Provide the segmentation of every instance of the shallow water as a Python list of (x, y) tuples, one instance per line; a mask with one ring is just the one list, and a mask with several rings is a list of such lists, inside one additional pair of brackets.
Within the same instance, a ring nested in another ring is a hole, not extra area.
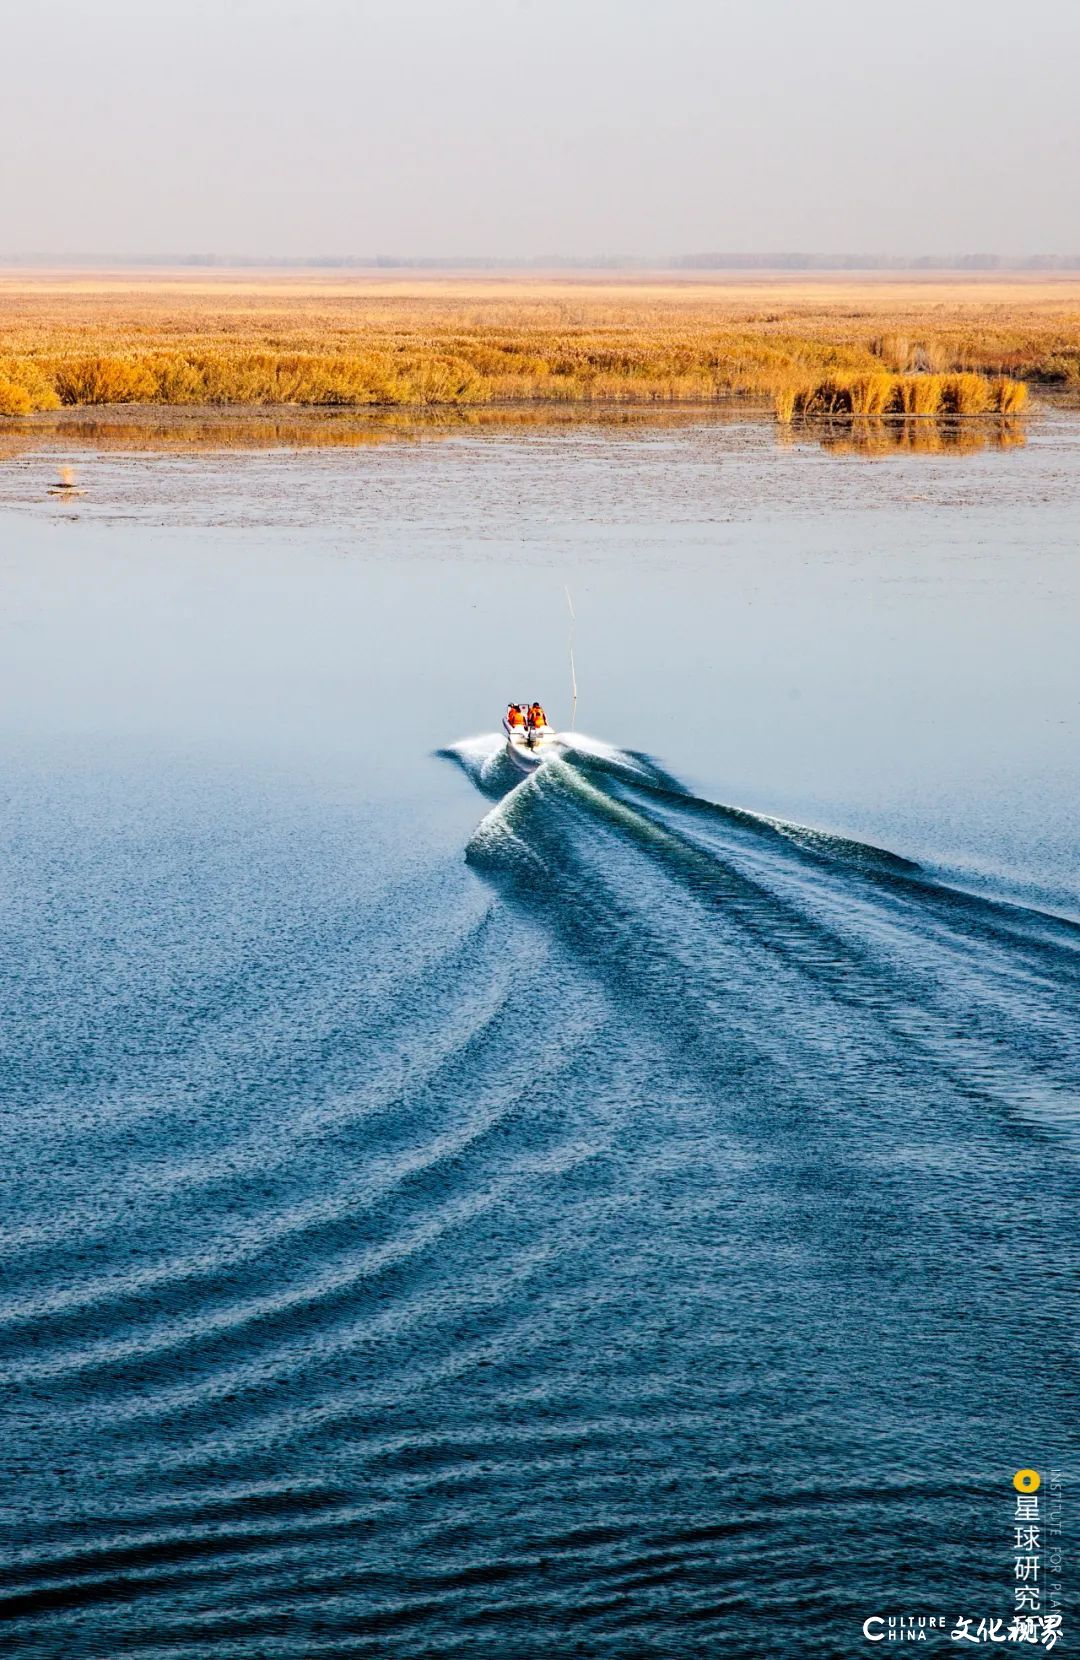
[[(478, 436), (319, 455), (85, 457), (77, 503), (46, 495), (56, 454), (23, 458), (0, 526), (5, 790), (0, 997), (3, 1020), (2, 1440), (11, 1503), (0, 1530), (10, 1653), (73, 1656), (859, 1654), (868, 1613), (1009, 1614), (1012, 1470), (1066, 1465), (1073, 1449), (1069, 1274), (1074, 1269), (1080, 958), (1077, 801), (1080, 431), (1059, 419), (1008, 452), (863, 460), (738, 424)], [(576, 610), (579, 737), (526, 782), (509, 772), (491, 725), (506, 696), (542, 696), (566, 724), (567, 584)]]

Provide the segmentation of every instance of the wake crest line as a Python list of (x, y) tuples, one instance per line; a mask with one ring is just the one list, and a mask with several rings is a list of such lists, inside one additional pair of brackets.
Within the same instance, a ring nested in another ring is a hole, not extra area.
[(699, 797), (644, 752), (621, 750), (582, 735), (560, 741), (558, 754), (525, 779), (506, 753), (505, 741), (494, 732), (459, 741), (435, 752), (460, 767), (483, 794), (499, 803), (478, 828), (467, 850), (467, 857), (492, 843), (491, 832), (518, 819), (523, 807), (534, 800), (572, 794), (576, 785), (580, 800), (589, 795), (584, 786), (592, 786), (591, 805), (613, 810), (613, 816), (628, 826), (630, 821), (614, 810), (619, 806), (641, 812), (643, 805), (669, 803), (683, 813), (739, 827), (765, 838), (775, 838), (824, 858), (914, 874), (923, 871), (919, 863), (872, 844)]
[[(667, 1039), (680, 1043), (704, 1077), (722, 1051), (772, 1056), (779, 1077), (828, 1075), (839, 1054), (859, 1058), (878, 1079), (903, 1076), (925, 1093), (932, 1077), (943, 1101), (984, 1095), (994, 1107), (1044, 1126), (1073, 1123), (1080, 1076), (1080, 923), (1014, 902), (966, 892), (888, 849), (701, 799), (644, 755), (582, 741), (563, 749), (499, 795), (466, 844), (465, 859), (513, 905), (544, 916), (575, 956), (598, 974), (613, 998)], [(494, 797), (502, 740), (492, 735), (445, 752)]]
[(1071, 951), (1080, 951), (1080, 922), (1010, 898), (975, 893), (941, 878), (915, 860), (863, 840), (699, 797), (646, 753), (619, 749), (581, 734), (560, 741), (558, 753), (525, 779), (507, 755), (501, 735), (490, 733), (463, 740), (436, 752), (462, 769), (481, 793), (497, 803), (478, 825), (465, 850), (466, 861), (492, 875), (526, 870), (533, 879), (545, 872), (557, 880), (562, 872), (545, 858), (545, 851), (562, 861), (566, 847), (546, 848), (553, 821), (540, 822), (545, 808), (565, 816), (572, 811), (653, 849), (682, 847), (695, 861), (703, 855), (710, 866), (725, 862), (727, 853), (756, 847), (762, 855), (774, 854), (790, 868), (863, 876), (958, 913), (1020, 929), (1029, 923), (1040, 940), (1047, 934)]

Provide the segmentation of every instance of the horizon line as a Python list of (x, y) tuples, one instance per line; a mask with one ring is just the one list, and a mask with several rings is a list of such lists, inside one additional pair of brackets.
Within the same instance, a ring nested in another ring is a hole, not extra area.
[(379, 255), (256, 255), (205, 253), (136, 254), (35, 252), (0, 254), (0, 268), (92, 268), (106, 266), (130, 269), (190, 268), (217, 269), (311, 269), (491, 271), (552, 270), (615, 271), (936, 271), (959, 272), (1012, 271), (1080, 271), (1080, 255), (1043, 254), (1007, 255), (985, 253), (901, 255), (794, 253), (708, 252), (646, 258), (628, 255), (583, 257), (554, 254), (513, 258), (485, 255), (461, 256)]

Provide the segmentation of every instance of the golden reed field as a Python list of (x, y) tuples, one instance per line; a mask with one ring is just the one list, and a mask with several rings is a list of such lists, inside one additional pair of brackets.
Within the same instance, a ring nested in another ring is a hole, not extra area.
[(67, 406), (122, 404), (425, 408), (437, 406), (704, 403), (740, 394), (768, 399), (781, 422), (801, 414), (909, 415), (1014, 413), (1023, 407), (1029, 382), (1080, 390), (1080, 278), (1039, 276), (754, 275), (540, 275), (184, 270), (147, 273), (0, 272), (0, 414), (20, 415)]

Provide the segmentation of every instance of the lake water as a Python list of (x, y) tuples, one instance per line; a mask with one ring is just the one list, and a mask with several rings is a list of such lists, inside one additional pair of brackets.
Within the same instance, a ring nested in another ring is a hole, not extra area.
[[(733, 420), (443, 432), (333, 448), (141, 453), (83, 441), (78, 496), (49, 495), (64, 442), (27, 447), (0, 465), (0, 753), (3, 757), (0, 1444), (9, 1502), (0, 1529), (9, 1653), (39, 1657), (533, 1656), (856, 1655), (868, 1614), (1011, 1616), (1012, 1471), (1066, 1467), (1076, 1448), (1072, 1315), (1080, 1049), (1080, 664), (1080, 418), (1055, 415), (1008, 448), (869, 456)], [(529, 781), (508, 770), (496, 730), (506, 699), (541, 697), (560, 728), (569, 719), (569, 589), (579, 692), (574, 738)]]

